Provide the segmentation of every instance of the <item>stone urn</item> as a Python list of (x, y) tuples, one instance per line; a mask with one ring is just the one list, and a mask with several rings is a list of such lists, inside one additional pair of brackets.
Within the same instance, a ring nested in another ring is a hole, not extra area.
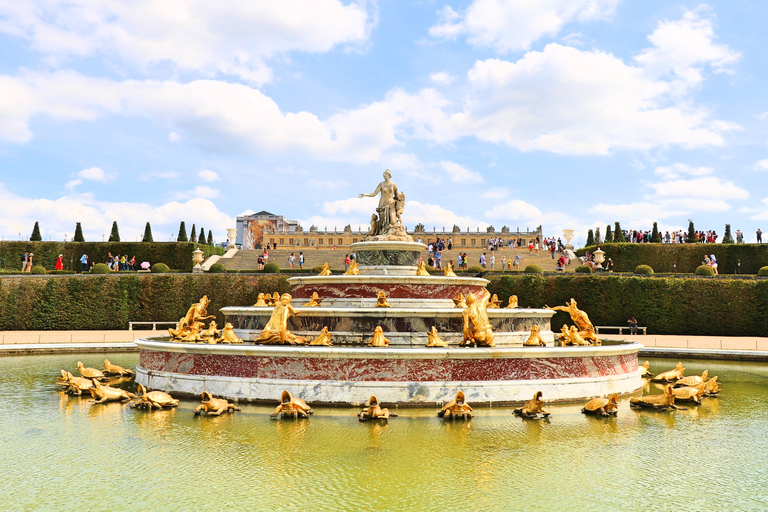
[(226, 247), (227, 250), (233, 249), (237, 249), (236, 248), (235, 242), (237, 234), (237, 229), (227, 229), (227, 237), (229, 241), (229, 242)]
[(605, 260), (605, 252), (600, 248), (599, 248), (593, 252), (594, 260), (595, 263), (597, 268), (601, 268), (602, 270), (602, 264)]
[(563, 229), (564, 237), (566, 239), (566, 243), (565, 247), (568, 249), (573, 250), (573, 247), (570, 242), (574, 235), (574, 230), (572, 229)]
[(193, 273), (202, 273), (203, 271), (201, 264), (203, 261), (203, 252), (199, 247), (194, 251), (192, 252), (193, 256), (192, 255), (192, 260), (194, 264)]

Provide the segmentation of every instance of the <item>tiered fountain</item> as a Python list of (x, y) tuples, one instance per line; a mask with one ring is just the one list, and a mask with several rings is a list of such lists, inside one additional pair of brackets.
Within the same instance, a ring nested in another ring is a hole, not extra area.
[[(486, 308), (488, 280), (478, 277), (416, 275), (423, 244), (413, 242), (400, 221), (404, 199), (386, 170), (384, 180), (370, 196), (382, 195), (365, 240), (352, 246), (357, 256), (359, 275), (332, 275), (289, 278), (296, 314), (284, 326), (295, 336), (313, 339), (327, 326), (335, 346), (255, 345), (273, 315), (273, 307), (226, 307), (221, 310), (245, 343), (241, 345), (182, 343), (152, 339), (138, 340), (141, 354), (136, 381), (154, 389), (199, 396), (204, 391), (227, 398), (274, 402), (285, 389), (311, 403), (360, 405), (375, 394), (382, 403), (419, 405), (448, 402), (460, 388), (471, 403), (514, 403), (529, 399), (538, 390), (549, 400), (575, 400), (613, 393), (632, 393), (642, 386), (637, 362), (638, 342), (574, 347), (557, 346), (550, 325), (552, 309)], [(379, 326), (391, 345), (384, 347), (366, 346)], [(448, 347), (427, 347), (428, 333), (434, 327)], [(454, 301), (458, 294), (477, 297), (475, 307), (456, 307)], [(537, 329), (546, 342), (546, 346), (523, 346)], [(472, 336), (483, 322), (492, 329), (492, 339)], [(301, 307), (315, 294), (322, 299), (320, 307)], [(382, 293), (390, 307), (378, 307)]]

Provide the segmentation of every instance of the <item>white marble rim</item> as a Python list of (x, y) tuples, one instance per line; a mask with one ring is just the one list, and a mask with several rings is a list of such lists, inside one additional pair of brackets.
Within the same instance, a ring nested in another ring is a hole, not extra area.
[(427, 245), (419, 242), (393, 241), (363, 241), (350, 244), (350, 248), (357, 251), (373, 251), (388, 250), (411, 251), (416, 251), (420, 252), (427, 249)]
[(179, 353), (215, 355), (235, 355), (239, 356), (335, 359), (392, 359), (401, 360), (472, 359), (530, 359), (572, 357), (602, 357), (631, 354), (635, 354), (644, 347), (641, 343), (633, 342), (620, 345), (563, 347), (500, 347), (486, 348), (436, 347), (432, 348), (422, 347), (409, 348), (389, 347), (332, 347), (277, 345), (251, 345), (209, 344), (163, 341), (141, 338), (134, 341), (140, 350)]
[(402, 284), (417, 285), (448, 285), (479, 286), (484, 288), (491, 282), (487, 279), (474, 277), (421, 276), (411, 275), (342, 275), (320, 276), (317, 275), (313, 276), (300, 276), (288, 278), (287, 282), (293, 286), (305, 284), (386, 284), (398, 285)]
[[(388, 308), (382, 307), (321, 307), (294, 307), (301, 317), (325, 317), (331, 315), (350, 317), (368, 317), (374, 314), (382, 318), (393, 318), (412, 317), (421, 318), (439, 316), (452, 316), (461, 317), (464, 308), (402, 308), (392, 307)], [(550, 310), (500, 309), (488, 309), (488, 318), (514, 318), (518, 317), (551, 319), (555, 312)], [(219, 310), (227, 316), (235, 315), (244, 316), (262, 316), (272, 312), (273, 307), (226, 307)]]

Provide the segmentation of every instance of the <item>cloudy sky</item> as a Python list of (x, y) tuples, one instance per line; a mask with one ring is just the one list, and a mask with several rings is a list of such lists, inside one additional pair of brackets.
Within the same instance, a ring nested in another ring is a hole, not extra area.
[(752, 242), (757, 228), (768, 229), (768, 39), (765, 33), (768, 3), (743, 0), (704, 3), (684, 1), (574, 0), (375, 1), (285, 0), (278, 2), (184, 0), (0, 0), (0, 237), (27, 240), (37, 219), (45, 239), (71, 238), (76, 221), (81, 221), (87, 239), (99, 240), (117, 219), (123, 239), (140, 238), (145, 222), (151, 221), (156, 241), (175, 237), (180, 219), (212, 230), (219, 241), (241, 213), (265, 210), (321, 228), (366, 225), (376, 201), (356, 196), (373, 190), (387, 167), (408, 198), (404, 215), (407, 225), (522, 228), (542, 225), (547, 236), (572, 227), (583, 242), (588, 228), (620, 221), (623, 227), (649, 229), (655, 219), (663, 230), (684, 227), (691, 218), (698, 229), (741, 229)]

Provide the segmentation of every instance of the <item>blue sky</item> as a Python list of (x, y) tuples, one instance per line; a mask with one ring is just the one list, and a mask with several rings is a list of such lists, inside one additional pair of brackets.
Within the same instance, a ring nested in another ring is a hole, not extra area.
[(320, 227), (366, 226), (376, 200), (356, 198), (360, 192), (372, 192), (386, 167), (408, 198), (404, 216), (407, 225), (514, 228), (543, 226), (546, 236), (570, 227), (582, 243), (589, 228), (620, 221), (624, 228), (649, 229), (655, 219), (662, 230), (684, 229), (691, 218), (698, 229), (722, 232), (727, 222), (753, 242), (757, 227), (768, 231), (768, 128), (766, 2), (719, 2), (596, 0), (520, 0), (339, 2), (334, 0), (288, 0), (270, 3), (235, 0), (228, 2), (0, 0), (0, 237), (25, 240), (38, 220), (45, 239), (71, 238), (76, 221), (81, 221), (87, 239), (98, 240), (118, 220), (123, 239), (137, 239), (149, 220), (157, 241), (174, 238), (181, 220), (211, 229), (219, 241), (241, 213), (265, 210)]

